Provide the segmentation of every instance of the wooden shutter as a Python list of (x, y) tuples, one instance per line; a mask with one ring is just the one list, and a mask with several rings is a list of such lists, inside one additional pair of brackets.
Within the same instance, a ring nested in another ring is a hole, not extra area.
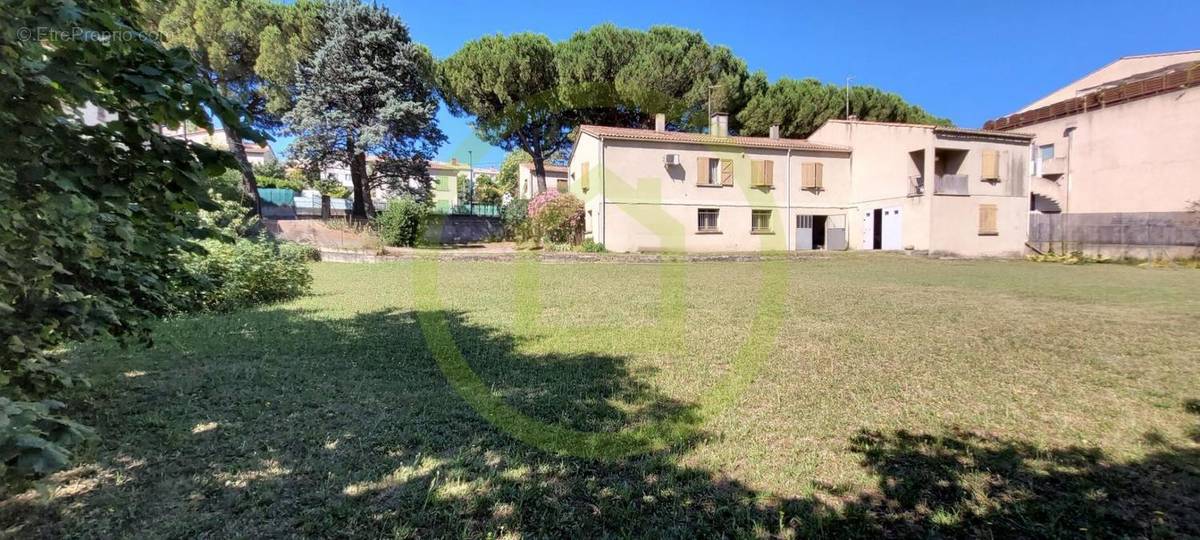
[(773, 186), (773, 160), (766, 160), (762, 162), (763, 164), (763, 186)]
[(823, 186), (823, 163), (809, 162), (811, 163), (802, 163), (801, 185), (802, 189), (821, 189)]
[(590, 186), (589, 171), (589, 162), (583, 162), (581, 167), (580, 176), (580, 184), (581, 188), (584, 192), (588, 191)]
[(697, 157), (697, 185), (705, 185), (710, 183), (709, 172), (709, 158), (705, 157)]
[(733, 165), (733, 161), (729, 159), (720, 159), (720, 166), (721, 184), (724, 186), (733, 186), (734, 182)]
[(999, 152), (995, 150), (984, 150), (982, 154), (982, 164), (981, 179), (986, 181), (991, 180), (1000, 180), (999, 167)]
[(764, 181), (764, 162), (757, 160), (751, 160), (751, 186), (754, 187), (762, 186)]
[(997, 214), (997, 206), (993, 204), (981, 204), (979, 207), (979, 235), (998, 235)]

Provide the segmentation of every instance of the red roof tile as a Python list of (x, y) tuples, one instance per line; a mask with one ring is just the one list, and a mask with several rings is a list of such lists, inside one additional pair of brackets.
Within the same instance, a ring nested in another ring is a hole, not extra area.
[(814, 143), (801, 139), (732, 136), (726, 137), (719, 137), (706, 134), (669, 131), (661, 132), (649, 129), (624, 128), (607, 126), (581, 125), (580, 130), (593, 136), (617, 139), (656, 142), (666, 142), (701, 145), (803, 150), (825, 152), (847, 153), (851, 151), (849, 147)]

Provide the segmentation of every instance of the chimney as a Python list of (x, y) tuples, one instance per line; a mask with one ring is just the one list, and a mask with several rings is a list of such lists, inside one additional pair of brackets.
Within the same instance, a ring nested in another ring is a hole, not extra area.
[(780, 126), (776, 124), (770, 126), (769, 138), (774, 139), (780, 139)]
[(458, 161), (456, 157), (452, 157), (451, 161), (450, 162), (451, 165), (458, 165)]
[(666, 132), (666, 118), (664, 113), (657, 113), (655, 116), (655, 132)]
[(714, 112), (710, 118), (710, 135), (721, 137), (728, 137), (728, 113)]

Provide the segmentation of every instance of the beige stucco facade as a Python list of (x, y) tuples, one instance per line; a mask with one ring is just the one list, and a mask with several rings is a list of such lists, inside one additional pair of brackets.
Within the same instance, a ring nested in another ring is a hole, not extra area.
[[(1029, 151), (1028, 137), (966, 130), (941, 131), (929, 126), (830, 121), (807, 141), (741, 137), (726, 138), (584, 126), (568, 165), (570, 190), (585, 200), (586, 235), (614, 251), (754, 251), (808, 249), (814, 247), (860, 249), (912, 249), (951, 252), (966, 255), (1010, 255), (1022, 253), (1027, 225), (1028, 201), (1025, 167)], [(966, 193), (940, 194), (931, 187), (922, 193), (910, 189), (914, 178), (939, 169), (938, 156), (953, 153), (953, 173), (968, 176)], [(710, 160), (731, 164), (732, 182), (706, 185), (701, 167)], [(979, 174), (985, 149), (1000, 157), (1001, 178), (984, 183)], [(994, 206), (996, 230), (980, 231), (980, 205)], [(754, 167), (770, 168), (771, 186), (753, 186)], [(820, 171), (820, 187), (805, 181), (815, 167)], [(886, 238), (876, 238), (875, 229), (888, 231)], [(707, 218), (715, 213), (715, 228)]]
[[(538, 194), (538, 186), (534, 172), (534, 164), (529, 162), (518, 165), (518, 179), (517, 194), (518, 198), (530, 199)], [(552, 165), (548, 163), (544, 165), (546, 186), (548, 190), (567, 190), (567, 171), (566, 167)]]
[[(901, 248), (973, 256), (1013, 256), (1023, 253), (1028, 224), (1028, 189), (1026, 168), (1030, 136), (920, 125), (830, 120), (810, 136), (809, 141), (844, 145), (852, 148), (850, 205), (855, 217), (850, 224), (851, 248), (872, 249), (873, 224), (865, 223), (873, 210), (900, 211)], [(985, 179), (983, 163), (985, 151), (993, 152), (998, 160), (995, 177)], [(996, 229), (981, 230), (981, 207), (994, 208)], [(948, 177), (956, 177), (956, 182), (942, 181)]]

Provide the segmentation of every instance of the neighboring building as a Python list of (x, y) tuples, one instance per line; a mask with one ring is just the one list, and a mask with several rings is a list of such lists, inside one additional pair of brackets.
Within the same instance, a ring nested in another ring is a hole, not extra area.
[(461, 202), (465, 200), (467, 186), (458, 180), (460, 173), (467, 181), (474, 176), (485, 175), (494, 176), (498, 174), (498, 170), (491, 168), (473, 168), (452, 158), (450, 162), (431, 161), (429, 165), (429, 175), (434, 179), (433, 190), (433, 199), (436, 211), (443, 213), (450, 213), (460, 206)]
[(1023, 252), (1027, 222), (1026, 215), (1025, 158), (1031, 136), (929, 126), (831, 120), (807, 140), (779, 138), (775, 128), (772, 137), (727, 137), (727, 116), (713, 115), (711, 135), (666, 131), (661, 116), (654, 130), (583, 125), (569, 161), (569, 190), (585, 200), (585, 235), (616, 251), (748, 251), (802, 249), (917, 249), (975, 255), (1009, 255)]
[[(534, 163), (525, 161), (518, 166), (518, 183), (517, 192), (519, 198), (530, 199), (538, 194), (538, 186), (534, 173)], [(568, 191), (568, 175), (567, 167), (554, 165), (547, 163), (544, 166), (546, 185), (547, 190)]]
[[(178, 129), (174, 130), (163, 128), (162, 133), (169, 136), (200, 143), (216, 148), (227, 150), (228, 146), (224, 129), (216, 128), (211, 132), (192, 125), (185, 124)], [(274, 162), (278, 159), (269, 143), (265, 145), (260, 145), (251, 141), (244, 141), (244, 146), (248, 162), (252, 165)]]
[(1185, 212), (1189, 201), (1200, 200), (1200, 50), (1122, 58), (1039, 100), (1016, 113), (985, 123), (987, 129), (1026, 131), (1035, 135), (1030, 162), (1031, 209), (1036, 214), (1070, 214), (1066, 219), (1034, 216), (1031, 241), (1049, 248), (1052, 241), (1070, 243), (1073, 249), (1120, 246), (1182, 247), (1185, 253), (1200, 240), (1200, 231)]

